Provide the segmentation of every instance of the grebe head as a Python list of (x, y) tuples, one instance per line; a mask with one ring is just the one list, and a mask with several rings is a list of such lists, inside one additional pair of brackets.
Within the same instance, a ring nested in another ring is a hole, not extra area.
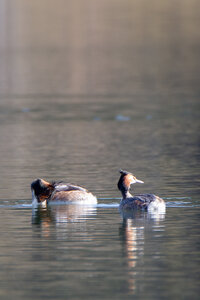
[(34, 180), (31, 185), (32, 197), (32, 205), (35, 206), (40, 203), (44, 205), (46, 205), (47, 200), (51, 194), (54, 188), (53, 185), (48, 182), (47, 182), (44, 180), (39, 178), (39, 179)]
[(130, 188), (130, 185), (136, 183), (145, 183), (142, 181), (137, 179), (132, 173), (122, 170), (119, 171), (121, 175), (119, 180), (118, 183), (118, 189), (122, 192), (123, 196), (126, 195), (126, 192), (127, 194)]

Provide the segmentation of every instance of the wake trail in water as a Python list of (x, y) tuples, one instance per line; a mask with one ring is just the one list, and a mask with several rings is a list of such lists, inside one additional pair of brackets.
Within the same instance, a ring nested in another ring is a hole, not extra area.
[[(191, 197), (162, 197), (165, 201), (166, 205), (167, 208), (174, 207), (184, 207), (182, 208), (189, 207), (189, 208), (196, 207), (200, 207), (200, 204), (195, 203), (193, 202)], [(111, 198), (107, 197), (109, 198), (98, 198), (99, 203), (93, 205), (89, 204), (71, 203), (58, 202), (53, 204), (54, 205), (75, 205), (92, 206), (98, 208), (118, 208), (121, 198)], [(14, 204), (13, 204), (11, 200), (10, 202), (7, 200), (3, 200), (2, 202), (1, 200), (0, 208), (4, 208), (25, 209), (32, 209), (32, 203), (22, 203), (21, 199), (18, 204), (16, 200)], [(111, 203), (107, 203), (108, 201)], [(106, 203), (104, 203), (105, 200)]]

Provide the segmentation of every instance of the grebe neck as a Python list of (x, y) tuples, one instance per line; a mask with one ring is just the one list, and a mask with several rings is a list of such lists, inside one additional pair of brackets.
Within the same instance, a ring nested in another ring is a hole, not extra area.
[(121, 176), (118, 182), (118, 188), (121, 192), (123, 199), (129, 198), (132, 197), (131, 193), (129, 192), (130, 190), (130, 183), (128, 182), (126, 182), (126, 178), (123, 176)]
[(121, 189), (121, 191), (123, 199), (129, 198), (133, 197), (129, 190), (129, 188), (125, 188)]

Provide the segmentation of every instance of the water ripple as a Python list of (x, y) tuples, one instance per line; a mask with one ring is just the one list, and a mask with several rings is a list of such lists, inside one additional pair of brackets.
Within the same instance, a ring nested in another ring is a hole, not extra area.
[[(193, 202), (191, 197), (163, 197), (163, 199), (167, 200), (166, 203), (166, 207), (193, 207), (200, 207), (200, 204), (196, 203)], [(1, 201), (0, 208), (6, 208), (25, 209), (32, 209), (32, 204), (27, 203), (28, 200), (24, 200), (25, 203), (21, 203), (24, 201), (22, 200), (16, 201), (13, 205), (13, 201), (10, 202), (6, 200), (5, 201)], [(98, 198), (99, 201), (104, 201), (101, 203), (92, 206), (99, 208), (116, 208), (120, 205), (119, 204), (121, 198), (112, 198), (106, 197), (108, 198)], [(76, 205), (74, 204), (70, 203), (57, 202), (57, 203), (52, 204), (57, 206), (62, 205)], [(109, 203), (105, 203), (103, 202), (111, 201), (113, 202)], [(82, 205), (87, 206), (87, 204), (80, 204)]]

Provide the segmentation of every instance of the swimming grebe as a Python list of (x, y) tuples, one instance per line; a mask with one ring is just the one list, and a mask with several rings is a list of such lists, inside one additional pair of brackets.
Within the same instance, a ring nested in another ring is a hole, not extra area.
[(137, 179), (133, 174), (126, 171), (120, 170), (120, 174), (121, 174), (120, 178), (118, 182), (118, 188), (121, 192), (122, 194), (122, 199), (120, 203), (120, 209), (137, 209), (137, 208), (146, 210), (151, 211), (158, 210), (161, 212), (165, 212), (165, 203), (163, 199), (153, 194), (141, 194), (132, 196), (130, 192), (129, 193), (130, 187), (130, 185), (136, 183), (145, 183), (142, 181)]
[(38, 204), (42, 204), (40, 205), (45, 206), (50, 202), (60, 201), (63, 202), (80, 202), (84, 203), (93, 204), (97, 203), (97, 198), (91, 193), (84, 188), (69, 183), (57, 182), (52, 182), (50, 183), (42, 179), (36, 179), (36, 180), (32, 182), (31, 186), (32, 196), (32, 205), (34, 206)]

